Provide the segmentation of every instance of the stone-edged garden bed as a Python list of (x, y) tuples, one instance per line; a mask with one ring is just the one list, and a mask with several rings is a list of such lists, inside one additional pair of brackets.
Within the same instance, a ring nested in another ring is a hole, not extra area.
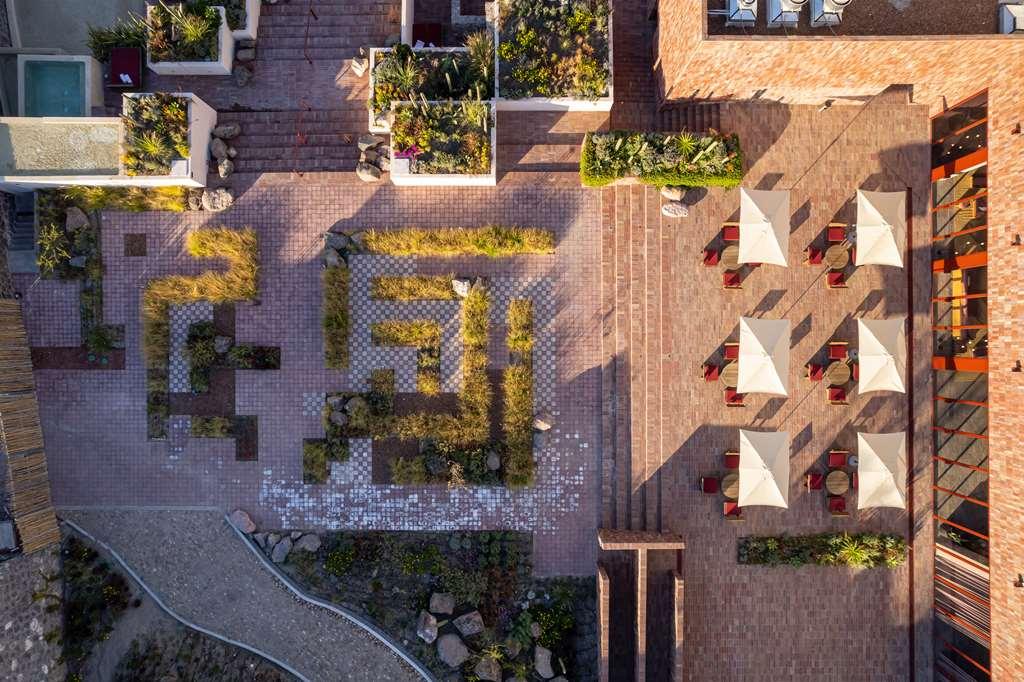
[(373, 622), (442, 679), (501, 681), (513, 678), (524, 680), (564, 679), (589, 680), (597, 677), (596, 596), (593, 578), (532, 578), (530, 535), (508, 531), (444, 533), (394, 532), (338, 532), (319, 536), (282, 532), (252, 534), (253, 541), (291, 578), (309, 594), (331, 602)]
[(212, 133), (216, 125), (217, 114), (209, 105), (191, 93), (132, 93), (123, 96), (121, 155), (121, 175), (149, 185), (174, 184), (201, 188), (206, 184)]

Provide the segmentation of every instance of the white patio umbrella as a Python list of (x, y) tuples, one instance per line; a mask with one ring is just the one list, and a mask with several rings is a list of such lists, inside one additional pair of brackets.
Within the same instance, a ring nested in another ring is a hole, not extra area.
[(859, 370), (858, 389), (860, 393), (876, 391), (891, 391), (905, 393), (906, 358), (907, 346), (905, 327), (905, 315), (882, 320), (858, 319), (858, 354)]
[(906, 192), (870, 192), (858, 190), (857, 195), (856, 244), (855, 265), (875, 264), (903, 267), (902, 251), (906, 241)]
[(906, 505), (906, 485), (907, 469), (905, 432), (876, 434), (858, 433), (858, 508), (889, 507), (904, 509)]
[(787, 255), (790, 229), (790, 193), (786, 191), (772, 191), (750, 190), (741, 188), (739, 239), (739, 250), (738, 263), (766, 263), (783, 266), (787, 266)]
[(756, 318), (741, 317), (738, 368), (737, 393), (762, 393), (787, 396), (790, 332), (789, 320), (768, 320)]
[(765, 506), (788, 507), (789, 475), (789, 436), (787, 432), (763, 432), (740, 429), (739, 495), (737, 501), (740, 507), (753, 506)]

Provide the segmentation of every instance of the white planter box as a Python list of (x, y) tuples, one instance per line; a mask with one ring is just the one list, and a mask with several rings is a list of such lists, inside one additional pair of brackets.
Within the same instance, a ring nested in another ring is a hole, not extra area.
[(255, 40), (257, 36), (260, 12), (262, 4), (262, 0), (245, 0), (246, 18), (245, 26), (241, 29), (230, 31), (234, 40)]
[[(371, 48), (369, 58), (369, 94), (368, 102), (372, 101), (375, 85), (374, 71), (376, 64), (377, 55), (391, 52), (393, 48)], [(378, 122), (375, 117), (373, 110), (368, 108), (368, 131), (375, 134), (388, 134), (390, 131), (390, 124), (386, 121)], [(414, 52), (468, 52), (468, 49), (464, 47), (435, 47), (433, 48), (426, 47), (422, 48), (414, 49)]]
[[(490, 172), (486, 174), (420, 174), (409, 172), (409, 160), (396, 158), (393, 137), (389, 140), (390, 166), (390, 179), (395, 186), (439, 187), (444, 186), (496, 186), (496, 120), (494, 102), (489, 103), (492, 121), (490, 128), (491, 156)], [(393, 103), (392, 108), (402, 105), (398, 103)]]
[[(148, 48), (146, 52), (146, 63), (148, 68), (161, 75), (231, 75), (234, 57), (234, 38), (227, 24), (225, 10), (221, 7), (215, 7), (222, 18), (218, 32), (218, 59), (213, 61), (172, 62), (171, 61), (155, 62), (151, 61)], [(147, 15), (152, 12), (152, 6), (148, 6)]]
[[(536, 97), (514, 99), (501, 97), (500, 88), (500, 60), (495, 49), (495, 91), (497, 110), (502, 111), (559, 111), (604, 112), (610, 111), (614, 100), (613, 39), (612, 29), (614, 13), (612, 0), (608, 0), (609, 4), (608, 37), (608, 95), (595, 99), (579, 99), (567, 97), (556, 97), (552, 98)], [(496, 47), (500, 45), (500, 13), (496, 2), (495, 9), (494, 34), (494, 43)]]
[[(202, 187), (206, 185), (209, 163), (209, 149), (212, 130), (216, 126), (217, 112), (197, 96), (191, 93), (169, 93), (173, 96), (188, 99), (188, 120), (189, 158), (172, 161), (170, 172), (166, 175), (126, 175), (122, 163), (121, 174), (128, 182), (122, 183), (139, 186), (179, 186)], [(124, 99), (141, 97), (150, 93), (132, 93), (123, 95)]]

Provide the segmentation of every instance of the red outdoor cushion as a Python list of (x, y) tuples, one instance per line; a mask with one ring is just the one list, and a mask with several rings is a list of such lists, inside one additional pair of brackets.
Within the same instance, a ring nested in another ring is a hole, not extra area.
[(733, 225), (729, 226), (724, 226), (722, 230), (722, 237), (724, 241), (738, 241), (740, 232), (738, 226)]
[(821, 264), (823, 260), (824, 251), (812, 246), (807, 248), (807, 257), (808, 263), (814, 265)]
[(830, 226), (827, 231), (827, 240), (830, 242), (841, 242), (845, 240), (846, 236), (846, 228), (843, 226)]
[[(119, 88), (140, 88), (142, 84), (142, 53), (140, 48), (134, 47), (115, 47), (110, 50), (110, 65), (108, 81), (109, 86)], [(127, 81), (121, 78), (122, 74), (127, 77)]]
[(743, 405), (744, 399), (744, 394), (739, 393), (734, 389), (728, 387), (725, 391), (725, 402), (729, 405)]
[(830, 360), (842, 360), (846, 358), (848, 354), (848, 346), (844, 344), (829, 344), (828, 349), (828, 355)]
[(859, 363), (853, 363), (852, 368), (852, 376), (854, 381), (859, 381)]
[(822, 381), (824, 374), (824, 366), (812, 363), (808, 365), (808, 378), (812, 381)]
[(703, 262), (705, 266), (714, 266), (718, 264), (720, 259), (720, 252), (716, 249), (705, 248), (703, 252)]
[(443, 26), (439, 23), (413, 23), (413, 41), (421, 41), (426, 45), (434, 44), (435, 46), (443, 44)]
[(845, 274), (841, 271), (831, 271), (827, 273), (827, 282), (830, 287), (841, 287), (845, 285)]
[(741, 509), (737, 502), (731, 501), (725, 501), (723, 504), (723, 512), (725, 516), (734, 516), (736, 517), (741, 516)]
[(718, 380), (720, 372), (720, 367), (716, 364), (704, 364), (704, 379), (708, 382), (713, 382)]
[(828, 396), (830, 401), (837, 402), (846, 402), (847, 394), (845, 388), (839, 387), (829, 387), (828, 392), (829, 390)]
[(829, 468), (841, 468), (846, 466), (847, 460), (847, 453), (844, 451), (830, 451), (828, 457), (828, 464)]
[(725, 271), (723, 274), (723, 286), (728, 287), (738, 287), (741, 283), (740, 273), (736, 271)]
[(706, 494), (716, 494), (719, 489), (719, 480), (714, 477), (702, 477), (700, 478), (702, 492)]
[(807, 476), (807, 482), (810, 490), (821, 490), (824, 482), (824, 475), (819, 473), (809, 473)]
[(730, 360), (737, 360), (739, 356), (739, 345), (734, 343), (725, 344), (724, 349), (724, 355), (725, 359)]
[(837, 512), (841, 513), (846, 511), (845, 497), (839, 496), (829, 496), (829, 512)]
[(724, 467), (730, 470), (734, 470), (739, 468), (739, 453), (726, 453), (724, 456)]
[(857, 489), (858, 485), (858, 476), (856, 472), (855, 471), (852, 475), (852, 487), (853, 489)]

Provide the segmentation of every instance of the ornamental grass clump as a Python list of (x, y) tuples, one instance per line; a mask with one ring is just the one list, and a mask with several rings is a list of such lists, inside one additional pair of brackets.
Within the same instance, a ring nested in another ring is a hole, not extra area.
[(475, 92), (475, 100), (436, 103), (423, 101), (403, 104), (395, 110), (391, 130), (395, 159), (405, 158), (410, 160), (410, 173), (434, 175), (440, 174), (485, 175), (492, 171), (492, 157), (491, 130), (494, 122), (491, 104), (481, 101), (482, 92)]
[(510, 362), (503, 374), (504, 409), (502, 427), (505, 438), (505, 481), (510, 486), (526, 486), (533, 482), (534, 470), (532, 446), (533, 398), (533, 374), (532, 355), (534, 327), (532, 302), (525, 299), (514, 299), (509, 306), (506, 343), (511, 355)]
[(845, 566), (854, 568), (899, 567), (905, 562), (908, 550), (906, 540), (899, 535), (868, 533), (827, 533), (818, 535), (765, 537), (755, 536), (741, 538), (738, 544), (738, 564), (752, 564), (801, 566), (806, 564), (824, 566)]
[(488, 226), (480, 228), (440, 228), (436, 229), (410, 228), (391, 230), (369, 230), (365, 237), (365, 247), (368, 252), (381, 255), (408, 256), (454, 256), (473, 255), (497, 258), (526, 254), (552, 254), (555, 248), (554, 232), (537, 228)]
[(635, 177), (647, 184), (697, 187), (710, 186), (736, 187), (743, 178), (743, 159), (737, 135), (722, 135), (716, 132), (698, 136), (685, 131), (677, 134), (616, 131), (608, 133), (587, 133), (581, 153), (580, 172), (582, 184), (591, 187), (600, 187), (623, 177)]
[(349, 354), (348, 343), (350, 331), (350, 320), (348, 307), (349, 271), (346, 266), (334, 266), (324, 269), (323, 276), (324, 306), (322, 324), (325, 345), (326, 367), (333, 369), (343, 369), (349, 366)]
[(86, 211), (103, 210), (111, 210), (131, 212), (156, 211), (166, 211), (181, 212), (187, 209), (187, 191), (185, 187), (178, 186), (166, 187), (115, 187), (93, 186), (71, 186), (57, 190), (69, 201), (77, 205)]
[(124, 134), (122, 161), (127, 175), (169, 175), (173, 160), (189, 158), (190, 153), (188, 115), (188, 99), (161, 93), (125, 99), (122, 117)]
[(376, 276), (371, 279), (370, 293), (372, 298), (383, 300), (410, 301), (419, 300), (454, 300), (458, 298), (452, 284), (454, 274), (433, 276), (427, 275), (392, 276), (388, 275)]
[(218, 56), (218, 34), (221, 18), (216, 8), (204, 2), (195, 2), (187, 4), (169, 4), (161, 3), (150, 7), (148, 18), (149, 30), (147, 45), (151, 62), (214, 61)]
[(88, 26), (88, 34), (87, 45), (93, 57), (100, 63), (109, 61), (111, 50), (116, 47), (135, 48), (142, 49), (146, 47), (149, 28), (145, 20), (134, 13), (130, 13), (124, 18), (119, 18), (109, 27), (100, 27)]
[(388, 346), (411, 346), (417, 348), (417, 390), (424, 395), (437, 395), (440, 391), (440, 363), (441, 329), (440, 324), (433, 320), (387, 320), (371, 324), (371, 339), (374, 344)]
[(500, 91), (502, 98), (515, 99), (535, 97), (553, 98), (562, 97), (593, 100), (609, 95), (611, 82), (609, 33), (610, 13), (608, 0), (572, 0), (565, 2), (553, 0), (501, 0), (499, 4), (499, 43), (498, 47)]

